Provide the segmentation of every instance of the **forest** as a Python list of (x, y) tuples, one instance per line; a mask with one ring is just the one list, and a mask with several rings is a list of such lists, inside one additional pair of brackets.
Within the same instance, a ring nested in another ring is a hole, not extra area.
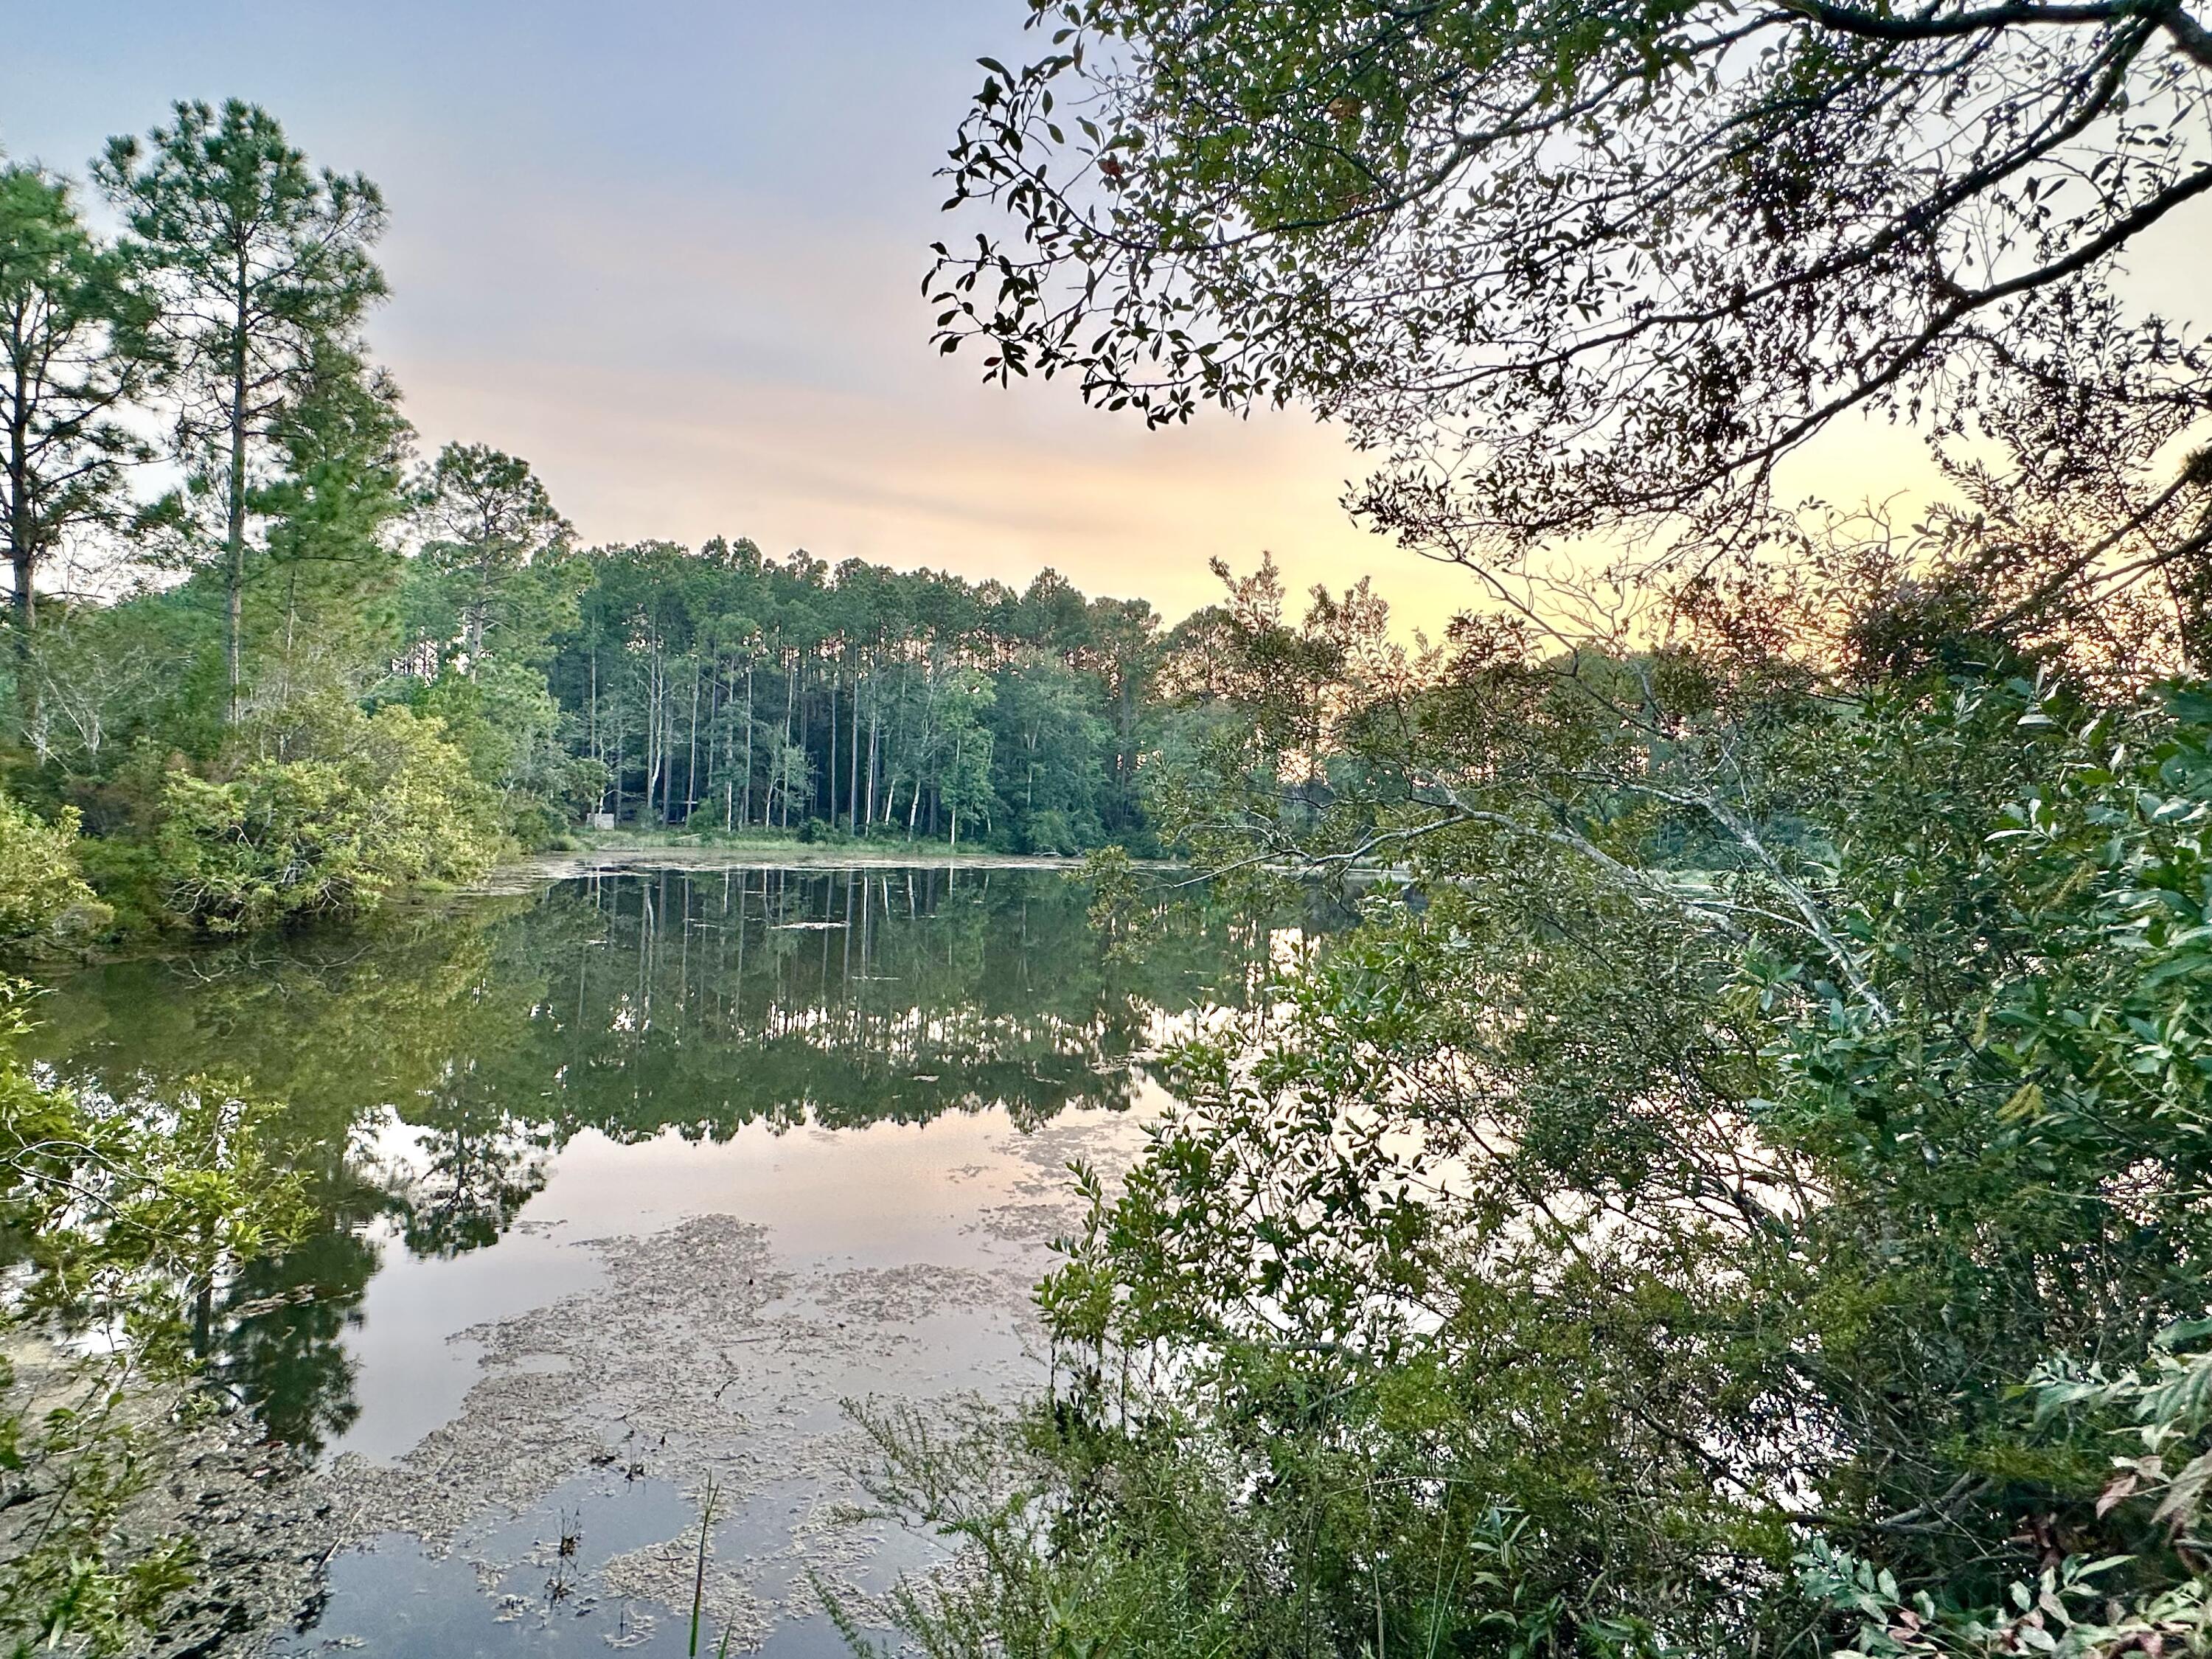
[(16, 940), (161, 926), (232, 933), (313, 915), (356, 914), (396, 887), (470, 879), (503, 853), (559, 844), (581, 826), (858, 838), (1062, 855), (1112, 843), (1158, 851), (1136, 781), (1139, 753), (1160, 742), (1164, 678), (1187, 643), (1140, 599), (1088, 599), (1048, 569), (1020, 591), (945, 574), (766, 554), (747, 539), (582, 546), (527, 462), (483, 445), (453, 443), (419, 458), (392, 380), (371, 358), (362, 331), (386, 290), (374, 253), (386, 214), (371, 180), (314, 169), (263, 109), (179, 104), (168, 125), (110, 144), (91, 177), (121, 229), (111, 238), (88, 228), (80, 183), (20, 162), (0, 173), (0, 532), (13, 575), (6, 817), (21, 890), (6, 927)]
[[(1042, 1350), (1022, 1389), (850, 1388), (845, 1514), (942, 1547), (888, 1584), (809, 1568), (806, 1609), (858, 1654), (950, 1659), (1991, 1659), (2212, 1654), (2212, 343), (2192, 316), (2212, 184), (2212, 24), (2183, 0), (1495, 5), (1472, 0), (1027, 0), (1030, 56), (989, 58), (939, 170), (954, 223), (925, 278), (939, 353), (994, 384), (1063, 390), (1131, 428), (1304, 409), (1354, 441), (1353, 517), (1462, 576), (1464, 604), (1433, 636), (1403, 633), (1357, 572), (1297, 596), (1263, 558), (1172, 628), (1141, 602), (764, 554), (746, 541), (581, 549), (525, 462), (464, 445), (422, 463), (363, 342), (383, 209), (366, 179), (311, 171), (258, 108), (190, 105), (92, 168), (125, 229), (94, 236), (67, 182), (19, 166), (0, 199), (16, 614), (0, 913), (17, 942), (52, 946), (137, 927), (253, 935), (172, 992), (173, 1056), (85, 1018), (81, 1090), (58, 1087), (23, 1010), (0, 1081), (0, 1205), (29, 1318), (136, 1329), (173, 1379), (240, 1370), (274, 1304), (223, 1298), (332, 1221), (307, 1200), (355, 1176), (357, 1127), (389, 1107), (435, 1159), (416, 1180), (345, 1187), (428, 1255), (502, 1249), (566, 1148), (1003, 1113), (1021, 1135), (1066, 1127), (1067, 1179), (1014, 1208), (1063, 1220), (1007, 1323)], [(475, 935), (257, 932), (473, 878), (509, 848), (556, 844), (600, 814), (624, 829), (1092, 854), (1053, 895), (843, 884), (572, 891)], [(6, 1422), (0, 1561), (21, 1606), (9, 1638), (122, 1653), (204, 1577), (183, 1545), (134, 1552), (102, 1530), (131, 1501), (108, 1439), (21, 1406)], [(459, 954), (402, 1077), (358, 1093), (361, 1001), (328, 1019), (337, 1081), (310, 1078), (235, 1010), (420, 992), (398, 963)], [(699, 1652), (715, 1509), (756, 1422), (713, 1438), (726, 1376), (698, 1382), (684, 1583)], [(328, 1340), (301, 1441), (337, 1434), (354, 1379)], [(253, 940), (337, 939), (332, 974), (270, 965)], [(1893, 494), (1869, 458), (1902, 433), (1931, 483)], [(348, 1103), (318, 1162), (287, 1142), (322, 1096)], [(76, 594), (70, 549), (121, 560)]]

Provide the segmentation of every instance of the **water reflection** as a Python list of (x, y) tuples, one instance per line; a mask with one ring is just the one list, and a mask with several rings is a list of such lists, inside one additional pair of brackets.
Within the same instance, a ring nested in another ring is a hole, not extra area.
[(314, 1451), (342, 1434), (358, 1412), (345, 1334), (388, 1248), (427, 1259), (481, 1250), (506, 1235), (568, 1139), (587, 1127), (623, 1144), (666, 1133), (720, 1141), (749, 1123), (837, 1128), (1003, 1106), (1018, 1123), (1036, 1124), (1070, 1107), (1124, 1107), (1164, 1024), (1203, 1007), (1245, 1005), (1266, 977), (1273, 935), (1267, 922), (1159, 902), (1136, 930), (1137, 949), (1109, 951), (1086, 925), (1087, 891), (1053, 872), (933, 869), (664, 871), (564, 882), (528, 896), (458, 901), (386, 918), (371, 927), (104, 966), (70, 979), (44, 1000), (31, 1054), (74, 1089), (158, 1099), (203, 1079), (283, 1103), (285, 1152), (313, 1182), (319, 1224), (283, 1256), (248, 1265), (222, 1291), (207, 1325), (210, 1379), (257, 1409), (271, 1436)]

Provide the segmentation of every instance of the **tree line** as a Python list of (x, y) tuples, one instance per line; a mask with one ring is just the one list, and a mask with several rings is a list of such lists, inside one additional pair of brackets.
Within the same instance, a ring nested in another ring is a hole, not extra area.
[(921, 836), (1017, 851), (1071, 853), (1114, 839), (1151, 844), (1136, 776), (1144, 748), (1156, 738), (1157, 681), (1176, 641), (1143, 600), (1089, 599), (1050, 570), (1021, 590), (927, 571), (902, 573), (850, 560), (835, 568), (802, 553), (775, 562), (749, 542), (714, 541), (695, 554), (662, 543), (594, 550), (555, 566), (582, 582), (575, 625), (553, 641), (547, 673), (579, 752), (605, 772), (599, 808), (626, 822), (799, 831), (810, 826), (911, 841)]
[(368, 351), (363, 326), (388, 290), (374, 252), (387, 214), (371, 180), (312, 167), (266, 111), (239, 102), (177, 105), (166, 125), (109, 143), (89, 173), (115, 232), (90, 224), (79, 183), (21, 161), (0, 168), (0, 527), (10, 573), (7, 783), (27, 876), (19, 939), (161, 921), (236, 932), (311, 914), (356, 912), (406, 884), (467, 879), (506, 848), (553, 845), (587, 818), (607, 827), (887, 839), (1054, 854), (1112, 843), (1158, 850), (1138, 781), (1143, 754), (1164, 739), (1163, 674), (1186, 642), (1142, 601), (1088, 598), (1049, 570), (1022, 590), (941, 574), (766, 554), (747, 539), (585, 547), (527, 462), (485, 444), (452, 443), (421, 461), (394, 383)]

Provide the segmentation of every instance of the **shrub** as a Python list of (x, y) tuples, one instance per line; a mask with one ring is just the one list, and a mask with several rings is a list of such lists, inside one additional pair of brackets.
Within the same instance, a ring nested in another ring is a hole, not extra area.
[(495, 801), (440, 724), (392, 705), (368, 716), (349, 705), (322, 708), (315, 719), (241, 732), (238, 748), (264, 750), (219, 781), (173, 771), (165, 787), (156, 857), (165, 908), (173, 919), (214, 932), (237, 933), (295, 919), (366, 912), (400, 884), (468, 880), (483, 872), (499, 849)]
[(76, 858), (79, 817), (75, 809), (64, 808), (54, 824), (46, 823), (17, 802), (0, 795), (0, 947), (20, 947), (80, 939), (104, 927), (112, 916), (81, 877)]
[(500, 799), (503, 827), (526, 851), (547, 848), (602, 799), (609, 785), (608, 768), (595, 758), (569, 755), (559, 739), (561, 713), (540, 672), (514, 663), (493, 661), (470, 673), (447, 672), (409, 701), (415, 712), (442, 722), (447, 738), (465, 753), (471, 770)]
[[(1117, 1188), (1080, 1174), (1091, 1214), (1036, 1296), (1053, 1359), (1049, 1392), (1012, 1419), (963, 1425), (872, 1411), (879, 1504), (975, 1545), (971, 1572), (908, 1583), (890, 1610), (916, 1648), (950, 1659), (1020, 1653), (1575, 1656), (1856, 1654), (1869, 1659), (2206, 1653), (2212, 1588), (2198, 1517), (2212, 1485), (2212, 1207), (2205, 1200), (2212, 1082), (2212, 690), (2094, 707), (2043, 682), (1936, 680), (1815, 700), (1615, 697), (1605, 663), (1551, 675), (1496, 672), (1429, 723), (1407, 767), (1443, 803), (1404, 840), (1351, 802), (1364, 850), (1407, 848), (1419, 905), (1378, 888), (1356, 929), (1292, 957), (1247, 1012), (1211, 1024), (1162, 1056), (1176, 1098)], [(1092, 919), (1112, 942), (1132, 924), (1129, 860), (1112, 849), (1091, 859)]]

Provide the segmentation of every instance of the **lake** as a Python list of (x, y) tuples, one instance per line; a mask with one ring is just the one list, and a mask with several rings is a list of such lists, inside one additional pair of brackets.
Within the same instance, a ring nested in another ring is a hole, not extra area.
[(1088, 890), (1060, 871), (966, 866), (630, 870), (407, 908), (368, 926), (106, 965), (65, 980), (40, 1000), (30, 1054), (70, 1087), (123, 1098), (214, 1085), (281, 1103), (284, 1153), (312, 1180), (317, 1225), (295, 1249), (238, 1272), (204, 1314), (208, 1376), (274, 1438), (315, 1459), (329, 1497), (329, 1592), (284, 1648), (434, 1656), (688, 1652), (703, 1506), (713, 1498), (699, 1652), (843, 1653), (816, 1586), (856, 1607), (936, 1547), (854, 1514), (865, 1451), (843, 1402), (1012, 1398), (1045, 1375), (1029, 1291), (1078, 1217), (1066, 1164), (1126, 1163), (1165, 1097), (1155, 1055), (1176, 1032), (1254, 1001), (1293, 932), (1286, 925), (1154, 900), (1116, 948), (1087, 924)]

